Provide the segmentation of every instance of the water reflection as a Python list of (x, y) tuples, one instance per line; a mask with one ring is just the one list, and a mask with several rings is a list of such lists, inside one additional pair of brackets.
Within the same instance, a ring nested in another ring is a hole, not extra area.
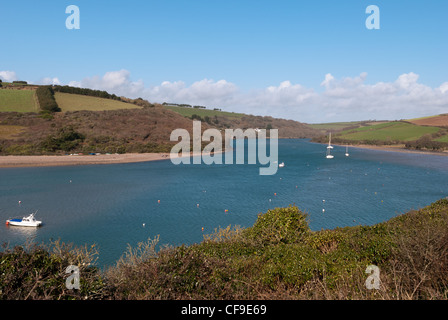
[(7, 225), (5, 231), (5, 232), (10, 234), (11, 237), (18, 238), (22, 239), (23, 243), (27, 242), (28, 243), (35, 243), (38, 232), (39, 227), (23, 227), (17, 226)]

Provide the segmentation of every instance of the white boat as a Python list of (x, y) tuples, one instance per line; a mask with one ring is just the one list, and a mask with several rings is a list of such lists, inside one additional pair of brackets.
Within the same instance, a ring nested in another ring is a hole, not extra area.
[(348, 146), (346, 146), (346, 151), (345, 156), (348, 157), (349, 155), (348, 150)]
[(331, 133), (330, 131), (329, 138), (329, 143), (327, 147), (327, 151), (326, 158), (329, 159), (333, 159), (334, 157), (335, 156), (331, 155), (331, 149), (333, 149), (333, 146), (331, 146)]
[(29, 217), (24, 217), (21, 219), (10, 219), (6, 220), (6, 225), (16, 226), (29, 227), (39, 227), (42, 223), (42, 221), (39, 221), (35, 219), (34, 214), (36, 213), (33, 213), (28, 216)]
[(280, 168), (281, 168), (285, 166), (284, 162), (283, 162), (278, 165)]

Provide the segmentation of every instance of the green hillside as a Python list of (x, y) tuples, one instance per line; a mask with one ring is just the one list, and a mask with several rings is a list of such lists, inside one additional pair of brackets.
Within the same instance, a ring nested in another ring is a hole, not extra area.
[(0, 89), (0, 112), (37, 112), (38, 108), (36, 104), (35, 94), (35, 90), (27, 90), (5, 89)]
[(442, 128), (426, 126), (420, 126), (409, 123), (396, 121), (359, 128), (351, 130), (346, 130), (339, 133), (336, 136), (341, 139), (355, 141), (375, 140), (384, 141), (409, 141), (416, 140), (422, 137), (423, 135), (437, 133)]
[(59, 92), (55, 92), (55, 98), (59, 106), (63, 112), (72, 111), (88, 110), (93, 111), (113, 110), (124, 109), (129, 109), (142, 108), (137, 105), (116, 100), (102, 98), (83, 95), (66, 93)]

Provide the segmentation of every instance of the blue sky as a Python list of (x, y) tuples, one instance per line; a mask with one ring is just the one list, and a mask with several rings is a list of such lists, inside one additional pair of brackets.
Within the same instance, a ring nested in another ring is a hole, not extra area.
[[(308, 122), (321, 122), (349, 120), (410, 118), (448, 111), (448, 24), (446, 20), (448, 2), (436, 0), (419, 1), (377, 0), (308, 1), (290, 0), (270, 1), (234, 0), (218, 1), (213, 0), (155, 1), (54, 0), (38, 1), (2, 1), (0, 8), (0, 26), (2, 31), (0, 76), (3, 80), (18, 79), (38, 83), (56, 83), (91, 87), (129, 96), (141, 96), (151, 101), (199, 104), (255, 114), (268, 115)], [(79, 6), (81, 29), (69, 31), (65, 25), (67, 5)], [(365, 26), (367, 5), (378, 5), (380, 12), (380, 30), (368, 30)]]

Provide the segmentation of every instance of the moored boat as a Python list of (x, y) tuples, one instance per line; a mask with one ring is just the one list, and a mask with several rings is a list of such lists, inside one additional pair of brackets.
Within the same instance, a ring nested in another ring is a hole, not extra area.
[(29, 227), (37, 227), (41, 226), (42, 222), (35, 219), (34, 214), (36, 213), (33, 213), (28, 216), (29, 217), (24, 217), (21, 219), (10, 219), (6, 220), (6, 225), (16, 226)]

